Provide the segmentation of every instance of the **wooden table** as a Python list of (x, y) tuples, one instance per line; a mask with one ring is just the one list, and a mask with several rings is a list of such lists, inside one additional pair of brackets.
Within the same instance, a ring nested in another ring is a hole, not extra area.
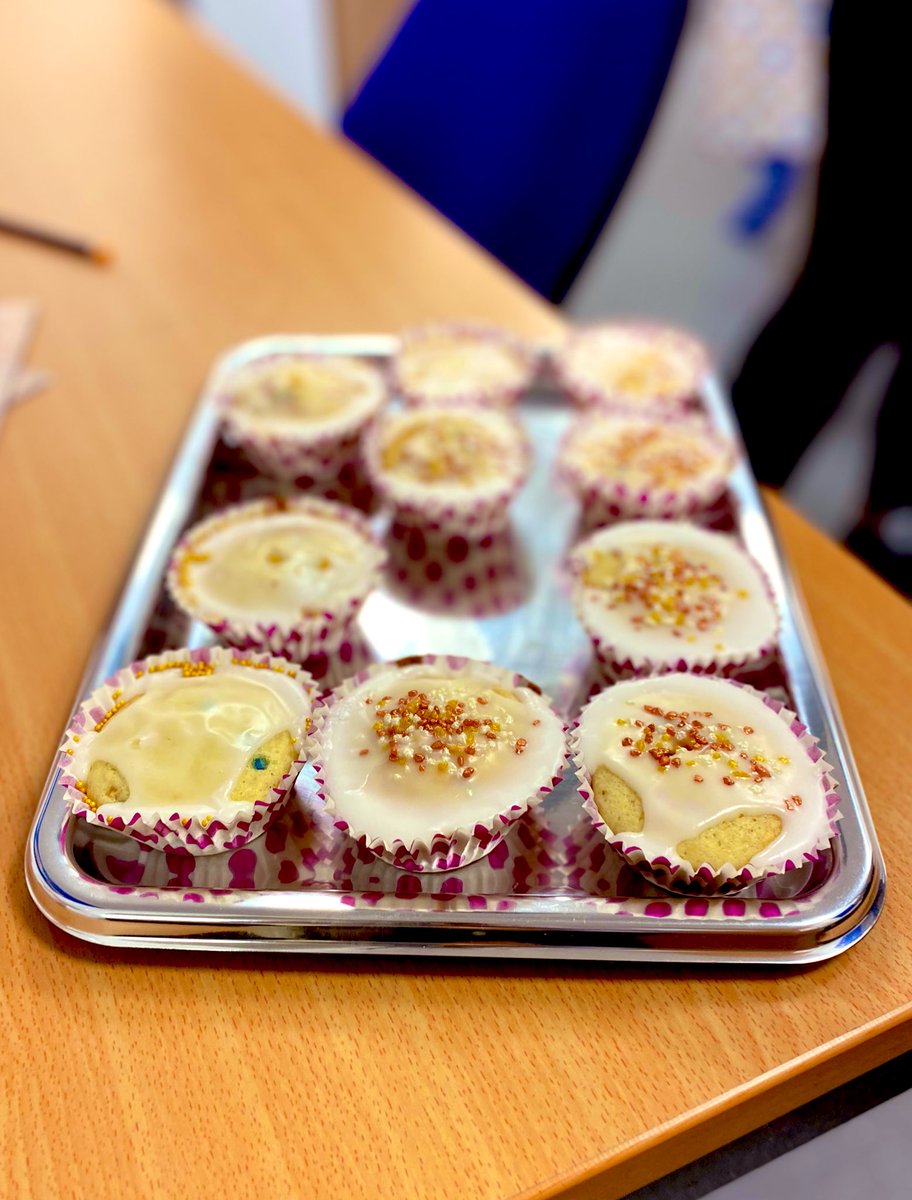
[(7, 0), (0, 13), (0, 202), (6, 210), (111, 241), (119, 260), (107, 271), (29, 245), (0, 241), (0, 294), (38, 297), (46, 312), (32, 361), (53, 371), (53, 389), (10, 414), (0, 440), (1, 629), (0, 714), (4, 736), (2, 877), (4, 1051), (0, 1191), (13, 1196), (375, 1197), (617, 1196), (912, 1046), (912, 895), (904, 868), (912, 855), (907, 719), (912, 712), (912, 620), (908, 606), (863, 568), (779, 503), (773, 509), (817, 623), (892, 875), (887, 911), (870, 937), (842, 958), (803, 972), (536, 967), (397, 961), (388, 964), (120, 952), (96, 949), (58, 934), (34, 911), (22, 881), (22, 852), (34, 805), (91, 643), (113, 601), (208, 362), (231, 341), (270, 331), (382, 331), (434, 317), (490, 318), (534, 337), (559, 331), (557, 315), (355, 151), (317, 133), (213, 50), (167, 6), (147, 0)]

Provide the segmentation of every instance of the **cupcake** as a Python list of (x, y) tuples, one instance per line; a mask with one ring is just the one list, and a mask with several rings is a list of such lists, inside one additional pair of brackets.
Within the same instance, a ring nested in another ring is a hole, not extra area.
[(530, 458), (528, 443), (518, 421), (498, 411), (469, 406), (442, 406), (390, 413), (378, 421), (365, 440), (366, 465), (374, 485), (403, 522), (415, 521), (436, 528), (456, 527), (478, 533), (501, 528), (508, 522), (508, 506), (527, 476)]
[(574, 604), (579, 620), (591, 638), (601, 667), (609, 680), (628, 675), (653, 674), (671, 670), (730, 675), (745, 669), (755, 669), (768, 657), (777, 637), (778, 617), (767, 582), (759, 566), (730, 537), (681, 522), (647, 521), (622, 522), (600, 530), (576, 545), (570, 556)]
[(733, 445), (702, 424), (690, 421), (669, 421), (662, 423), (615, 414), (597, 413), (580, 418), (568, 431), (559, 451), (559, 472), (580, 500), (584, 527), (592, 529), (621, 518), (686, 518), (707, 512), (724, 493), (737, 456)]
[(225, 437), (230, 445), (240, 446), (253, 465), (264, 474), (280, 480), (296, 479), (311, 483), (331, 482), (357, 462), (359, 437), (365, 426), (386, 401), (386, 389), (382, 374), (368, 363), (354, 358), (290, 354), (262, 358), (238, 370), (229, 378), (220, 397)]
[(535, 372), (535, 357), (531, 349), (514, 337), (494, 328), (476, 325), (440, 325), (403, 333), (393, 365), (394, 385), (408, 404), (435, 405), (467, 402), (495, 406), (511, 405), (529, 386)]
[(706, 348), (692, 336), (676, 329), (644, 323), (613, 322), (583, 327), (570, 334), (564, 346), (555, 356), (554, 365), (559, 382), (573, 401), (579, 405), (619, 408), (636, 414), (653, 416), (679, 415), (694, 405), (709, 367), (709, 357)]
[(367, 521), (350, 507), (308, 497), (287, 499), (274, 497), (234, 506), (212, 515), (187, 531), (177, 546), (168, 569), (167, 584), (176, 603), (193, 618), (208, 625), (220, 638), (241, 649), (268, 650), (303, 663), (317, 653), (333, 654), (351, 634), (352, 620), (379, 578), (386, 557)]
[(170, 651), (124, 668), (83, 701), (66, 734), (60, 757), (67, 799), (73, 815), (131, 836), (149, 848), (201, 855), (241, 847), (264, 831), (268, 818), (282, 805), (303, 763), (309, 732), (313, 687), (309, 676), (282, 659), (269, 656), (243, 657), (224, 649)]
[(508, 526), (494, 532), (471, 538), (451, 529), (431, 531), (424, 527), (392, 521), (384, 543), (388, 556), (386, 579), (389, 590), (413, 606), (428, 612), (480, 618), (510, 611), (525, 601), (532, 590), (530, 567), (516, 533)]
[(687, 890), (728, 891), (765, 876), (781, 873), (818, 858), (828, 846), (838, 817), (833, 784), (814, 738), (780, 702), (737, 682), (671, 673), (662, 677), (627, 681), (606, 689), (586, 706), (570, 739), (586, 808), (609, 843), (633, 865), (642, 868), (663, 886)]
[(565, 749), (562, 721), (535, 685), (505, 669), (472, 660), (431, 656), (380, 665), (351, 679), (327, 697), (317, 713), (317, 776), (327, 808), (340, 828), (392, 865), (411, 871), (446, 870), (462, 866), (488, 853), (513, 823), (550, 791), (562, 772)]

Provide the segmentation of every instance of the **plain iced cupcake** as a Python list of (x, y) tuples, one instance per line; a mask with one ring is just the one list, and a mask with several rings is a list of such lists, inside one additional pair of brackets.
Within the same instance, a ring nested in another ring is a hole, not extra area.
[(622, 518), (689, 518), (706, 511), (725, 493), (728, 477), (736, 462), (735, 446), (701, 423), (683, 420), (660, 422), (607, 413), (592, 413), (577, 420), (569, 429), (558, 452), (559, 472), (580, 500), (584, 525), (590, 529)]
[(241, 649), (268, 650), (304, 663), (316, 653), (332, 654), (349, 634), (351, 623), (380, 576), (386, 555), (363, 516), (347, 506), (312, 498), (285, 499), (280, 497), (253, 501), (222, 510), (187, 530), (175, 550), (167, 574), (168, 587), (177, 604), (195, 619), (208, 625), (220, 638)]
[(411, 519), (437, 527), (455, 526), (477, 532), (502, 528), (508, 519), (508, 506), (527, 476), (530, 458), (529, 445), (521, 426), (514, 418), (493, 409), (457, 405), (413, 409), (387, 414), (375, 423), (365, 441), (365, 460), (373, 485), (404, 520)]
[(730, 890), (818, 859), (829, 844), (837, 818), (835, 788), (815, 740), (781, 702), (734, 681), (673, 673), (655, 678), (626, 681), (604, 690), (584, 708), (570, 741), (586, 808), (606, 838), (631, 864), (646, 870), (662, 885), (689, 890)]
[(691, 335), (677, 329), (641, 322), (612, 322), (582, 327), (570, 333), (563, 347), (554, 355), (554, 367), (560, 384), (572, 400), (579, 405), (613, 407), (644, 415), (680, 415), (695, 403), (709, 367), (709, 356), (705, 346)]
[(778, 615), (763, 571), (729, 536), (675, 521), (633, 521), (602, 528), (576, 545), (570, 555), (574, 605), (580, 621), (590, 637), (606, 679), (676, 670), (729, 675), (757, 666), (769, 656), (778, 635)]
[(360, 433), (386, 401), (386, 386), (381, 372), (367, 362), (355, 358), (293, 354), (282, 354), (254, 361), (230, 376), (219, 398), (226, 441), (241, 448), (257, 469), (271, 477), (285, 480), (305, 478), (312, 482), (331, 481), (357, 461)]
[(515, 337), (493, 327), (478, 325), (436, 325), (405, 332), (401, 337), (399, 349), (393, 361), (393, 373), (396, 389), (409, 404), (445, 404), (469, 402), (495, 406), (511, 405), (530, 385), (536, 369), (536, 360), (532, 349)]
[(273, 656), (246, 656), (221, 648), (170, 651), (125, 667), (83, 701), (65, 736), (61, 753), (62, 781), (74, 815), (126, 834), (150, 848), (175, 850), (196, 855), (236, 849), (262, 833), (270, 816), (281, 806), (300, 769), (307, 751), (314, 687), (308, 674), (284, 660)]
[(505, 831), (556, 784), (564, 765), (565, 747), (563, 723), (537, 688), (522, 677), (500, 667), (471, 660), (431, 656), (378, 665), (342, 684), (316, 713), (316, 773), (326, 804), (339, 828), (364, 843), (371, 852), (400, 868), (416, 871), (453, 869), (486, 854), (500, 841)]

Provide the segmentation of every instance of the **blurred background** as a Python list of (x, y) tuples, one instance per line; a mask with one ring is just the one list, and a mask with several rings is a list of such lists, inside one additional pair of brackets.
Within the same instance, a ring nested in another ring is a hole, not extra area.
[[(882, 170), (861, 181), (860, 139), (899, 136), (884, 89), (895, 86), (873, 62), (891, 54), (889, 6), (876, 0), (865, 6), (801, 0), (499, 0), (185, 0), (184, 6), (212, 37), (313, 122), (343, 131), (576, 321), (641, 314), (684, 325), (705, 338), (730, 383), (758, 477), (779, 487), (817, 525), (847, 544), (905, 593), (912, 591), (912, 503), (899, 466), (882, 449), (895, 438), (901, 333), (897, 313), (880, 311), (863, 332), (846, 307), (867, 292), (890, 293), (880, 265), (837, 271), (831, 249), (871, 237), (870, 188), (886, 181)], [(832, 89), (841, 125), (825, 207), (832, 213), (804, 272), (814, 229), (820, 162), (826, 139), (831, 16), (835, 17), (834, 59), (868, 96), (849, 111), (847, 82)], [(878, 413), (882, 423), (877, 469), (880, 486), (872, 490)], [(824, 354), (832, 363), (826, 372), (814, 366)]]

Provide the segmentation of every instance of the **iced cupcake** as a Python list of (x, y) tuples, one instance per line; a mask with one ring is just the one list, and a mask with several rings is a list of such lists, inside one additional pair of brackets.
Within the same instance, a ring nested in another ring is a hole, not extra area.
[(494, 406), (511, 405), (530, 385), (537, 364), (532, 350), (516, 338), (492, 327), (476, 325), (441, 325), (427, 327), (403, 333), (393, 367), (395, 387), (409, 404), (434, 405), (466, 402)]
[(268, 650), (304, 663), (316, 653), (333, 654), (350, 634), (353, 619), (380, 576), (386, 556), (365, 519), (349, 507), (312, 498), (283, 499), (275, 497), (230, 507), (193, 526), (177, 545), (167, 573), (168, 587), (177, 604), (193, 618), (208, 625), (220, 638), (242, 649)]
[(781, 873), (818, 858), (829, 844), (837, 818), (834, 787), (814, 738), (780, 702), (736, 682), (672, 673), (658, 678), (628, 681), (604, 690), (585, 707), (570, 740), (586, 809), (614, 848), (665, 886), (687, 890), (730, 890), (767, 875)]
[(709, 367), (709, 357), (706, 348), (692, 336), (677, 329), (644, 323), (614, 322), (583, 327), (571, 333), (562, 349), (555, 354), (554, 364), (558, 380), (570, 398), (579, 405), (609, 407), (647, 416), (680, 415), (694, 405)]
[(199, 855), (239, 848), (263, 832), (269, 817), (282, 805), (303, 763), (308, 743), (313, 687), (309, 675), (281, 659), (269, 656), (244, 657), (224, 649), (171, 651), (125, 667), (83, 701), (65, 737), (61, 753), (62, 779), (73, 815), (131, 836), (149, 848)]
[(371, 430), (365, 442), (366, 464), (373, 484), (406, 524), (411, 520), (438, 528), (470, 529), (475, 533), (502, 528), (508, 519), (508, 506), (526, 478), (530, 459), (528, 443), (519, 423), (499, 411), (468, 406), (439, 406), (386, 414)]
[(757, 667), (768, 658), (777, 638), (778, 618), (766, 579), (758, 565), (728, 536), (681, 522), (663, 521), (623, 522), (600, 530), (578, 543), (570, 555), (574, 604), (580, 621), (592, 640), (597, 657), (606, 679), (676, 670), (729, 675)]
[(242, 368), (230, 377), (220, 398), (225, 437), (231, 445), (240, 446), (257, 469), (272, 478), (287, 480), (297, 479), (312, 483), (331, 482), (357, 462), (359, 437), (367, 422), (380, 410), (387, 396), (382, 374), (370, 364), (355, 358), (285, 354), (260, 359)]
[(570, 427), (559, 451), (559, 472), (580, 500), (584, 527), (591, 529), (623, 518), (689, 518), (705, 512), (724, 494), (736, 457), (734, 446), (699, 422), (683, 421), (656, 422), (613, 414), (598, 413), (581, 418)]
[(465, 659), (430, 657), (380, 665), (351, 679), (329, 696), (316, 714), (317, 774), (326, 804), (339, 828), (362, 842), (374, 854), (407, 871), (447, 870), (462, 866), (488, 853), (517, 819), (551, 790), (562, 772), (565, 751), (562, 721), (536, 687), (520, 676), (497, 666)]

